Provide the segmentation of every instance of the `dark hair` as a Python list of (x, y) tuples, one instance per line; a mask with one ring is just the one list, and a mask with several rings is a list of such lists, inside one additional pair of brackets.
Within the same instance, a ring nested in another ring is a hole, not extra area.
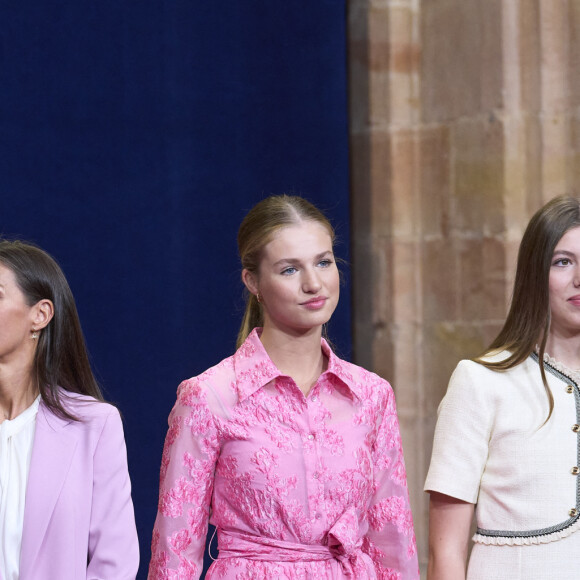
[(33, 377), (37, 384), (43, 401), (52, 412), (61, 417), (73, 420), (79, 420), (64, 407), (58, 387), (67, 391), (91, 396), (100, 401), (104, 400), (100, 389), (91, 369), (83, 335), (73, 295), (61, 269), (53, 258), (43, 250), (32, 244), (19, 241), (0, 240), (0, 263), (11, 271), (29, 306), (33, 306), (41, 300), (48, 299), (53, 303), (54, 314), (47, 326), (40, 331), (33, 363)]
[[(263, 248), (269, 243), (276, 232), (282, 228), (308, 221), (316, 222), (322, 225), (327, 229), (333, 244), (335, 239), (334, 229), (323, 213), (311, 203), (302, 197), (292, 195), (276, 195), (265, 198), (255, 205), (244, 218), (240, 226), (237, 238), (239, 254), (243, 268), (257, 274)], [(237, 338), (237, 347), (241, 346), (253, 328), (263, 325), (263, 315), (262, 308), (254, 295), (248, 292), (246, 300), (246, 307), (242, 323)]]
[[(538, 347), (539, 360), (542, 379), (549, 401), (549, 413), (546, 421), (550, 418), (554, 405), (553, 396), (548, 386), (543, 363), (545, 348), (550, 328), (549, 275), (555, 248), (565, 233), (571, 229), (580, 226), (580, 200), (570, 196), (560, 196), (553, 199), (536, 212), (527, 226), (519, 248), (516, 273), (510, 309), (502, 330), (484, 353), (474, 360), (493, 370), (506, 370), (514, 367), (522, 362)], [(502, 350), (510, 351), (510, 356), (500, 362), (489, 362), (485, 356)]]

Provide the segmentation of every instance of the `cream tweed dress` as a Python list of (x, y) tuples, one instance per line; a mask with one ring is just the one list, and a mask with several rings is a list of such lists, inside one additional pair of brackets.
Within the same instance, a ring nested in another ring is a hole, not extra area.
[[(447, 392), (439, 407), (432, 458), (425, 486), (425, 491), (435, 491), (475, 504), (477, 528), (467, 574), (468, 580), (577, 580), (580, 576), (580, 453), (579, 442), (580, 420), (580, 374), (566, 368), (550, 357), (545, 356), (545, 371), (554, 399), (554, 410), (549, 421), (543, 425), (548, 413), (548, 400), (541, 378), (537, 355), (533, 355), (516, 367), (504, 372), (492, 371), (474, 361), (462, 360), (452, 375)], [(509, 354), (504, 352), (492, 357), (498, 361)]]

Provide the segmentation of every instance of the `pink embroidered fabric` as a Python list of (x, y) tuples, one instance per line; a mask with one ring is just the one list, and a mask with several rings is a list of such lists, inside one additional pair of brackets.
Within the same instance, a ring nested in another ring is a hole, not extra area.
[(153, 534), (149, 580), (184, 580), (200, 578), (208, 520), (217, 528), (219, 556), (207, 572), (207, 579), (244, 580), (368, 579), (387, 580), (411, 580), (420, 578), (394, 395), (388, 383), (376, 375), (336, 357), (323, 339), (322, 348), (329, 360), (328, 366), (306, 398), (290, 377), (282, 375), (268, 357), (255, 329), (236, 353), (199, 376), (182, 382), (171, 416), (161, 464), (159, 508)]

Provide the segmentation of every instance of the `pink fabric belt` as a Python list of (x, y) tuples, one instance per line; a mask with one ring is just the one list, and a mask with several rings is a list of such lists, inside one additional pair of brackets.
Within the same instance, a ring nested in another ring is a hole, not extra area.
[(358, 538), (354, 541), (347, 537), (352, 534), (346, 534), (341, 540), (341, 533), (348, 530), (341, 529), (340, 520), (327, 534), (327, 545), (317, 544), (301, 544), (265, 537), (218, 529), (218, 546), (219, 552), (218, 559), (227, 558), (239, 558), (264, 561), (292, 562), (322, 561), (336, 559), (340, 564), (344, 575), (356, 579), (371, 579), (376, 577), (373, 563), (369, 556), (361, 550), (362, 539)]

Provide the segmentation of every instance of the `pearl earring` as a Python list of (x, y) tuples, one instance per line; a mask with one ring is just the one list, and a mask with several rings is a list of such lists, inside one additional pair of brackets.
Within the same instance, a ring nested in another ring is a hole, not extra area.
[(33, 330), (31, 335), (31, 339), (37, 339), (38, 337), (38, 331), (34, 330)]

